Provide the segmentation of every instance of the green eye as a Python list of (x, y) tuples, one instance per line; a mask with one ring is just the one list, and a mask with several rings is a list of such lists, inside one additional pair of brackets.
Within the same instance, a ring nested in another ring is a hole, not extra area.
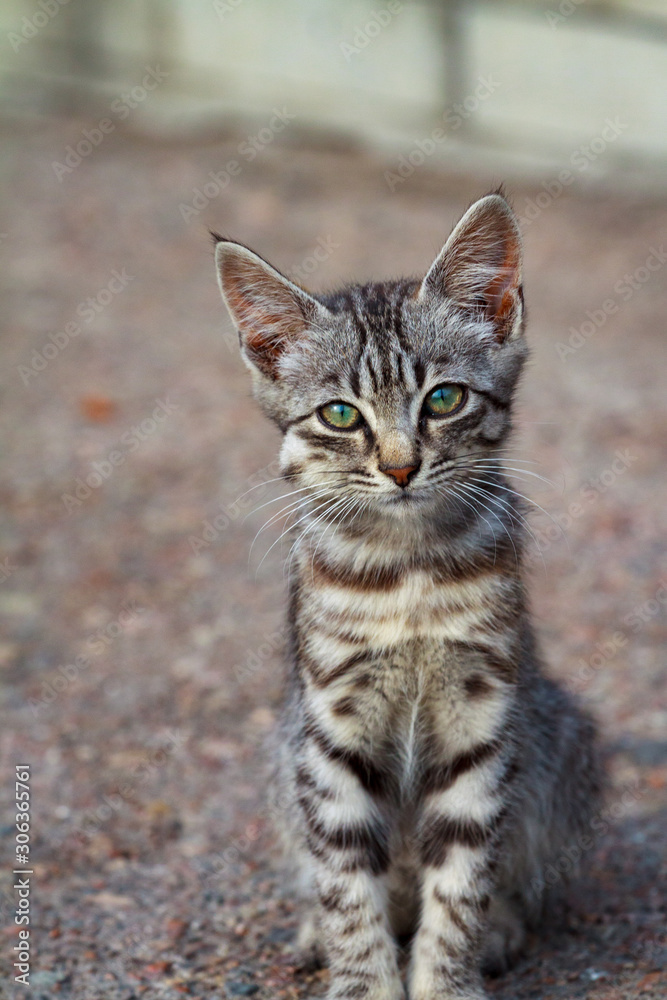
[(357, 428), (361, 422), (361, 415), (357, 408), (349, 404), (342, 402), (333, 402), (326, 405), (319, 410), (318, 414), (323, 422), (327, 425), (339, 430), (352, 430)]
[(465, 388), (456, 384), (443, 384), (432, 391), (426, 398), (424, 404), (424, 409), (429, 416), (437, 417), (449, 415), (460, 408), (465, 398)]

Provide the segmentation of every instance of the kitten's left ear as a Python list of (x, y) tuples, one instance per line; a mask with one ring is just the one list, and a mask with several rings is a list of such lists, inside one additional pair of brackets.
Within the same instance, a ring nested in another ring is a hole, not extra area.
[(311, 326), (322, 325), (329, 316), (324, 306), (243, 245), (214, 236), (216, 243), (216, 264), (221, 292), (239, 334), (242, 354), (251, 367), (271, 380), (278, 378), (280, 357), (289, 345), (296, 342)]
[(424, 279), (418, 294), (421, 299), (435, 296), (451, 300), (464, 309), (482, 315), (493, 322), (495, 341), (500, 344), (519, 336), (522, 330), (523, 308), (522, 275), (522, 243), (518, 222), (507, 201), (500, 194), (493, 194), (476, 201), (457, 225)]

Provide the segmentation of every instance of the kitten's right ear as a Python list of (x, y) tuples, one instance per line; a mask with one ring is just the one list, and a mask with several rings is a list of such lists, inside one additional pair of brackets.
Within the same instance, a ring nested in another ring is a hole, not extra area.
[(447, 298), (462, 308), (483, 315), (493, 323), (494, 339), (498, 345), (521, 335), (523, 322), (522, 263), (522, 242), (518, 222), (508, 203), (502, 195), (496, 193), (487, 196), (474, 203), (457, 225), (424, 279), (418, 295), (422, 298)]
[(216, 237), (216, 264), (221, 294), (240, 336), (242, 351), (249, 362), (270, 379), (278, 377), (278, 362), (285, 348), (305, 333), (309, 326), (321, 324), (328, 314), (326, 308), (257, 255), (242, 245)]

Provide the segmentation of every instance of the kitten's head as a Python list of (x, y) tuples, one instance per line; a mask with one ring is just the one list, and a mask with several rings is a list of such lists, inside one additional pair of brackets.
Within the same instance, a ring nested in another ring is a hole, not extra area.
[(494, 193), (476, 202), (460, 221), (424, 278), (346, 287), (336, 294), (315, 296), (298, 287), (246, 247), (217, 237), (216, 260), (222, 294), (239, 334), (243, 357), (252, 374), (256, 399), (284, 433), (281, 457), (283, 472), (327, 499), (335, 495), (341, 516), (365, 503), (373, 512), (403, 519), (419, 507), (438, 505), (469, 460), (494, 454), (509, 433), (511, 400), (524, 358), (521, 238), (516, 218), (503, 197)]

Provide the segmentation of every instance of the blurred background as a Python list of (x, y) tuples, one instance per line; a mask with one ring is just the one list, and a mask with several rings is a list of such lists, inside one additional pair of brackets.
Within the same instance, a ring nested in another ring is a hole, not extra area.
[(471, 151), (485, 167), (529, 175), (554, 162), (560, 164), (578, 145), (592, 142), (608, 116), (624, 122), (622, 137), (590, 174), (663, 175), (667, 156), (666, 63), (667, 11), (662, 0), (423, 0), (394, 0), (376, 4), (359, 0), (286, 0), (278, 6), (267, 0), (176, 0), (166, 3), (153, 0), (80, 2), (7, 0), (0, 15), (6, 46), (4, 89), (15, 109), (26, 115), (87, 113), (138, 84), (147, 68), (159, 66), (165, 77), (154, 80), (149, 99), (137, 98), (125, 120), (135, 131), (178, 138), (203, 134), (215, 136), (235, 122), (252, 120), (264, 126), (268, 107), (286, 104), (296, 131), (392, 150), (407, 149), (441, 122), (444, 110), (458, 103), (466, 109), (436, 153), (435, 162), (469, 162)]
[(15, 112), (28, 116), (67, 115), (108, 110), (108, 101), (137, 86), (148, 68), (161, 70), (144, 97), (137, 93), (120, 120), (137, 133), (178, 138), (218, 135), (232, 124), (254, 120), (265, 126), (266, 111), (276, 103), (288, 106), (294, 133), (358, 142), (387, 151), (406, 149), (442, 122), (443, 111), (459, 103), (465, 109), (457, 123), (449, 121), (447, 139), (440, 142), (433, 163), (469, 163), (473, 152), (477, 165), (530, 176), (549, 164), (565, 162), (577, 146), (592, 142), (608, 117), (623, 120), (623, 132), (602, 161), (579, 168), (596, 176), (622, 175), (660, 183), (667, 157), (665, 44), (667, 40), (667, 11), (662, 0), (394, 0), (376, 4), (359, 0), (286, 0), (278, 6), (267, 0), (177, 0), (173, 2), (104, 0), (88, 4), (71, 0), (7, 0), (0, 15), (5, 45), (3, 89)]
[(215, 281), (208, 227), (245, 242), (313, 292), (349, 281), (423, 273), (471, 201), (504, 182), (524, 232), (531, 358), (517, 403), (515, 454), (549, 482), (517, 475), (515, 488), (535, 500), (527, 565), (533, 606), (549, 668), (597, 717), (609, 759), (610, 795), (584, 858), (590, 869), (516, 971), (488, 986), (504, 1000), (629, 1000), (665, 997), (664, 906), (667, 722), (664, 652), (667, 571), (664, 500), (667, 426), (664, 386), (667, 188), (667, 8), (662, 0), (367, 0), (96, 0), (6, 0), (0, 10), (2, 332), (0, 514), (1, 831), (14, 837), (13, 766), (31, 763), (34, 957), (29, 991), (13, 983), (14, 895), (10, 860), (0, 870), (0, 997), (295, 999), (322, 993), (327, 977), (294, 968), (295, 901), (284, 883), (265, 798), (267, 749), (281, 693), (285, 548), (276, 490), (278, 434), (258, 414)]

